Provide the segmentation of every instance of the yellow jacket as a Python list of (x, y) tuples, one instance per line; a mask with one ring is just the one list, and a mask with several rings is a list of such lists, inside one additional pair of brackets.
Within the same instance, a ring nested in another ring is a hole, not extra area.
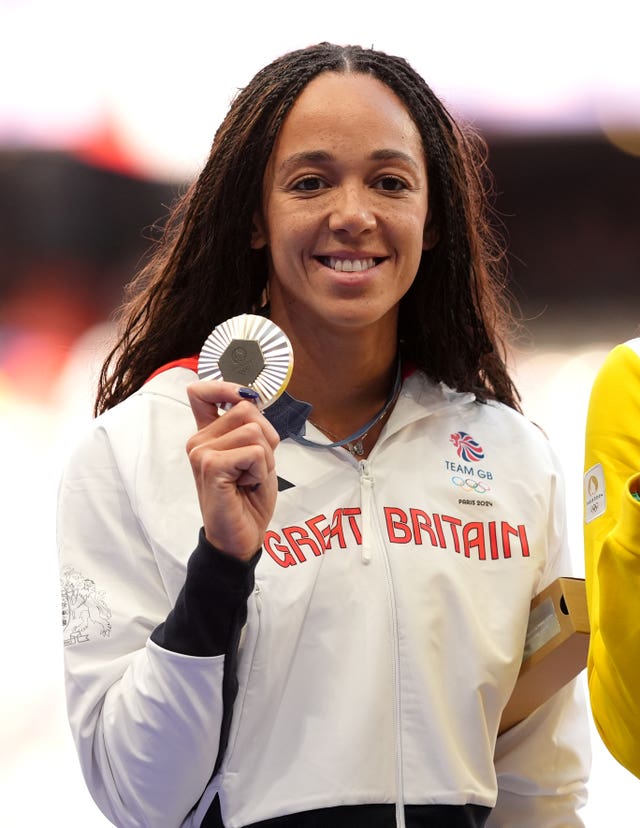
[(617, 346), (608, 355), (596, 378), (591, 392), (586, 429), (584, 479), (586, 580), (591, 629), (591, 639), (588, 663), (589, 690), (594, 718), (602, 739), (613, 756), (632, 773), (640, 778), (640, 502), (632, 493), (640, 491), (640, 337)]

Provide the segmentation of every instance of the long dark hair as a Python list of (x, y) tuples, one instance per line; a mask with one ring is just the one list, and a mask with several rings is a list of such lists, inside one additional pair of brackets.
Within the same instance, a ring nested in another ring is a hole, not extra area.
[(96, 403), (96, 414), (114, 406), (142, 386), (151, 373), (167, 362), (197, 353), (213, 327), (225, 319), (257, 309), (266, 284), (268, 270), (265, 250), (251, 250), (252, 218), (260, 205), (264, 172), (277, 136), (287, 114), (305, 86), (322, 71), (370, 73), (391, 88), (407, 108), (419, 130), (424, 147), (429, 183), (430, 207), (439, 241), (423, 255), (415, 281), (401, 303), (398, 327), (404, 355), (435, 381), (442, 381), (459, 390), (473, 390), (482, 399), (497, 399), (517, 409), (519, 397), (505, 366), (505, 342), (513, 321), (505, 289), (504, 254), (492, 223), (487, 195), (486, 148), (480, 137), (457, 123), (425, 82), (404, 59), (375, 50), (322, 43), (285, 54), (265, 67), (238, 93), (217, 132), (204, 170), (172, 210), (154, 253), (128, 287), (126, 301), (119, 313), (120, 337), (102, 367)]

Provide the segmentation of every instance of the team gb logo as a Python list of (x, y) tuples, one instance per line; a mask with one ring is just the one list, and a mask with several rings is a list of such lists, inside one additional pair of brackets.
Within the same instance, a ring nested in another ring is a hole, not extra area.
[(450, 435), (450, 440), (457, 452), (458, 457), (465, 461), (477, 462), (485, 457), (482, 446), (466, 432), (460, 431)]

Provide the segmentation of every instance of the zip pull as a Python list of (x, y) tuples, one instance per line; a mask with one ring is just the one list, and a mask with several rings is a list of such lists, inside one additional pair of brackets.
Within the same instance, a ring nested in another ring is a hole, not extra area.
[(369, 465), (367, 460), (363, 460), (359, 462), (360, 470), (360, 477), (362, 493), (362, 505), (361, 509), (362, 523), (362, 536), (361, 559), (363, 564), (368, 565), (372, 559), (372, 550), (373, 526), (372, 522), (373, 504), (373, 494), (374, 480), (369, 470)]

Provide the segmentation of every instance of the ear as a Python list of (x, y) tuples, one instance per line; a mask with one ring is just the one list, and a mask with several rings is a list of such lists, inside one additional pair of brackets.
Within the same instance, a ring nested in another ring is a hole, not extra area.
[(439, 232), (429, 211), (423, 234), (423, 250), (427, 251), (433, 248), (439, 240)]
[(251, 248), (256, 250), (263, 248), (267, 245), (267, 234), (264, 226), (264, 222), (260, 213), (256, 212), (253, 217), (251, 240)]

